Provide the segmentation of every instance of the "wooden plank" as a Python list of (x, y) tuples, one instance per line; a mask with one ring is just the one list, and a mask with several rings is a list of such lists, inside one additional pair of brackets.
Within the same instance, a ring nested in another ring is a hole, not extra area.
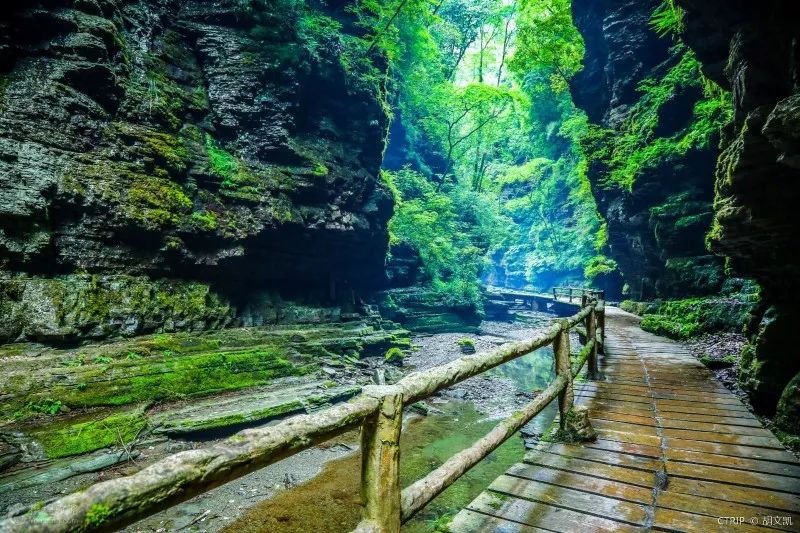
[(595, 428), (599, 437), (608, 440), (657, 447), (661, 447), (661, 438), (654, 436), (642, 435), (599, 428)]
[(745, 486), (762, 488), (796, 494), (800, 494), (800, 479), (758, 472), (751, 472), (715, 466), (668, 461), (666, 468), (668, 476), (683, 477), (693, 479), (701, 479)]
[(700, 394), (696, 395), (685, 393), (674, 392), (668, 393), (653, 391), (652, 396), (656, 401), (671, 400), (676, 400), (707, 403), (717, 405), (734, 405), (744, 407), (741, 401), (733, 395), (727, 394), (723, 395), (710, 393), (703, 395)]
[(627, 468), (598, 463), (575, 458), (568, 458), (537, 450), (526, 455), (525, 462), (529, 464), (541, 466), (599, 477), (605, 479), (636, 485), (648, 488), (655, 486), (655, 477), (653, 473)]
[(681, 407), (690, 407), (694, 408), (705, 407), (722, 411), (741, 411), (748, 412), (747, 408), (742, 403), (722, 403), (712, 400), (704, 401), (702, 405), (698, 405), (697, 401), (663, 399), (662, 399), (655, 399), (654, 401), (658, 409), (670, 410), (668, 408)]
[(792, 494), (749, 487), (743, 487), (716, 482), (676, 477), (670, 477), (666, 492), (672, 492), (705, 498), (713, 498), (733, 503), (738, 503), (771, 509), (796, 513), (800, 513), (800, 498)]
[(500, 501), (492, 495), (484, 492), (467, 507), (471, 510), (526, 525), (554, 531), (584, 531), (633, 533), (645, 530), (643, 528), (609, 519), (586, 514), (541, 503), (536, 503), (525, 500), (509, 497)]
[(727, 409), (717, 409), (700, 405), (696, 403), (694, 405), (682, 406), (678, 406), (658, 405), (658, 411), (661, 416), (675, 416), (682, 419), (684, 414), (711, 416), (722, 416), (734, 418), (741, 418), (758, 422), (758, 420), (753, 414), (748, 411), (735, 411)]
[(547, 452), (567, 457), (571, 457), (613, 465), (653, 472), (660, 470), (663, 464), (660, 460), (656, 459), (627, 454), (590, 448), (580, 445), (568, 444), (553, 444), (545, 448)]
[(679, 429), (663, 428), (663, 436), (670, 437), (681, 439), (703, 441), (748, 446), (770, 448), (784, 450), (783, 446), (775, 437), (770, 434), (766, 436), (760, 436), (742, 435), (719, 432), (694, 431)]
[(448, 530), (452, 533), (474, 533), (480, 531), (490, 531), (498, 533), (552, 533), (548, 530), (528, 526), (479, 513), (468, 509), (463, 509), (457, 514), (448, 526)]
[(685, 422), (702, 422), (732, 425), (730, 426), (762, 427), (761, 423), (753, 417), (734, 417), (722, 415), (708, 414), (680, 413), (674, 412), (659, 412), (662, 421), (668, 421), (676, 428), (675, 424), (679, 424)]
[(599, 438), (593, 442), (585, 443), (584, 446), (588, 448), (604, 450), (657, 459), (661, 458), (661, 450), (659, 447), (608, 440)]
[(652, 504), (652, 489), (620, 482), (603, 479), (594, 476), (519, 463), (509, 468), (507, 475), (521, 478), (585, 491), (627, 501), (644, 504)]
[(630, 414), (626, 414), (611, 410), (603, 409), (590, 409), (589, 414), (590, 420), (598, 419), (615, 422), (621, 422), (657, 427), (656, 419), (651, 416), (642, 416)]
[(622, 394), (610, 394), (598, 393), (591, 391), (581, 391), (577, 396), (581, 398), (591, 399), (623, 401), (627, 403), (633, 403), (639, 405), (649, 406), (653, 403), (648, 399), (644, 397), (634, 397)]
[(771, 439), (775, 438), (771, 432), (761, 427), (743, 426), (739, 426), (717, 423), (686, 421), (676, 421), (669, 418), (665, 418), (659, 417), (662, 427), (666, 429), (671, 429), (685, 431), (690, 431), (708, 433), (724, 433), (742, 436), (758, 436)]
[(654, 527), (662, 530), (692, 533), (702, 531), (712, 532), (759, 533), (767, 531), (775, 531), (769, 529), (751, 525), (745, 520), (743, 524), (724, 523), (720, 523), (720, 517), (715, 517), (695, 514), (667, 509), (660, 508), (655, 511), (653, 523)]
[(584, 396), (576, 395), (575, 401), (580, 404), (591, 408), (602, 409), (608, 408), (608, 409), (641, 416), (655, 414), (650, 404), (634, 404), (620, 400), (613, 400), (601, 399)]
[(792, 463), (796, 463), (795, 457), (785, 450), (745, 446), (713, 442), (692, 440), (673, 438), (665, 438), (665, 444), (668, 449), (676, 449), (685, 450), (738, 457)]
[(796, 525), (800, 523), (800, 515), (786, 511), (777, 511), (743, 504), (733, 503), (712, 498), (699, 498), (695, 496), (666, 491), (658, 495), (657, 504), (658, 508), (670, 509), (708, 516), (716, 518), (724, 516), (731, 516), (751, 518), (756, 517), (760, 520), (778, 514), (789, 517), (794, 526), (787, 525), (775, 528), (791, 531), (796, 531)]
[(657, 428), (653, 426), (606, 420), (595, 418), (590, 420), (595, 429), (604, 429), (633, 434), (647, 436), (658, 437)]
[(562, 508), (642, 526), (647, 522), (647, 511), (645, 505), (634, 503), (574, 489), (503, 475), (496, 479), (489, 488), (490, 491), (534, 502), (544, 503)]
[(675, 461), (698, 464), (705, 464), (755, 472), (760, 472), (800, 478), (800, 464), (790, 464), (749, 458), (737, 457), (677, 449), (667, 449), (665, 453), (668, 460)]

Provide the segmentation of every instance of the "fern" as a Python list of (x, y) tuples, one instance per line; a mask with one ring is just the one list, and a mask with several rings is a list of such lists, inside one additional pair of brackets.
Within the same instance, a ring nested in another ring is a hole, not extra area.
[(674, 2), (676, 0), (664, 0), (662, 3), (653, 13), (650, 20), (650, 25), (659, 36), (664, 37), (668, 35), (678, 36), (684, 31), (684, 10)]

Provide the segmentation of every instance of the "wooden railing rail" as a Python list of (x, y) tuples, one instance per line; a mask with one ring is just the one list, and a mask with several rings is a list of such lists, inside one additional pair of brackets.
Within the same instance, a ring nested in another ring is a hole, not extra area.
[[(594, 376), (597, 369), (597, 353), (603, 344), (604, 306), (603, 301), (586, 299), (580, 311), (569, 318), (556, 321), (539, 336), (525, 341), (504, 345), (489, 352), (469, 355), (433, 369), (408, 375), (394, 385), (365, 387), (363, 393), (351, 401), (312, 414), (295, 416), (273, 426), (244, 430), (221, 442), (203, 449), (186, 451), (172, 455), (130, 476), (102, 482), (0, 522), (0, 533), (20, 533), (84, 531), (105, 531), (126, 525), (334, 437), (360, 424), (362, 428), (362, 496), (364, 504), (363, 519), (356, 531), (397, 533), (401, 525), (462, 475), (513, 435), (558, 396), (561, 424), (573, 404), (573, 379), (588, 361), (588, 375)], [(428, 475), (401, 491), (399, 484), (399, 447), (403, 408), (448, 387), (550, 344), (553, 345), (556, 363), (556, 379), (527, 405), (504, 420), (471, 447), (458, 453)], [(579, 326), (586, 342), (573, 365), (571, 360), (569, 332)]]

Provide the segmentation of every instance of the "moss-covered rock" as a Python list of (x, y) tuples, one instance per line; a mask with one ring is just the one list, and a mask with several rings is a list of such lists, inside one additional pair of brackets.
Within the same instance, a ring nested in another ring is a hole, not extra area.
[(402, 289), (392, 289), (381, 293), (376, 296), (377, 303), (382, 315), (392, 320), (400, 323), (406, 328), (416, 332), (431, 333), (454, 332), (477, 333), (484, 311), (476, 308), (473, 304), (455, 305), (448, 303), (442, 295), (429, 288), (416, 286)]
[(761, 412), (772, 415), (783, 395), (787, 394), (784, 410), (791, 413), (792, 392), (786, 393), (790, 389), (789, 382), (797, 372), (796, 347), (797, 323), (790, 314), (782, 314), (779, 308), (771, 307), (765, 312), (751, 341), (744, 349), (741, 355), (738, 379), (741, 386), (748, 391), (753, 405)]
[(265, 385), (278, 378), (305, 375), (316, 370), (324, 359), (345, 359), (354, 357), (381, 356), (389, 349), (409, 347), (408, 333), (387, 322), (376, 324), (352, 322), (320, 326), (298, 325), (263, 328), (230, 329), (200, 334), (175, 333), (146, 336), (128, 340), (69, 349), (44, 349), (36, 345), (10, 345), (0, 348), (0, 360), (13, 357), (14, 363), (0, 378), (0, 390), (4, 390), (4, 401), (0, 409), (0, 417), (24, 419), (41, 413), (56, 414), (63, 408), (73, 409), (178, 399)]
[(786, 385), (778, 403), (775, 419), (775, 423), (784, 431), (796, 435), (800, 435), (800, 372)]
[(678, 339), (686, 339), (702, 333), (720, 331), (742, 332), (744, 328), (749, 322), (755, 306), (752, 302), (744, 302), (737, 299), (707, 297), (665, 301), (653, 309), (638, 309), (652, 314), (645, 314), (641, 322), (642, 329), (656, 334)]
[(156, 331), (197, 330), (216, 329), (230, 324), (234, 317), (234, 308), (206, 284), (176, 280), (153, 280), (147, 277), (126, 275), (104, 276), (76, 274), (51, 278), (23, 278), (0, 281), (0, 308), (4, 311), (0, 323), (0, 343), (21, 340), (62, 343), (120, 335), (128, 336)]
[(105, 410), (63, 419), (51, 424), (37, 424), (30, 434), (41, 446), (47, 458), (52, 459), (86, 453), (108, 447), (124, 447), (136, 439), (139, 433), (147, 424), (143, 408), (138, 408), (110, 412)]

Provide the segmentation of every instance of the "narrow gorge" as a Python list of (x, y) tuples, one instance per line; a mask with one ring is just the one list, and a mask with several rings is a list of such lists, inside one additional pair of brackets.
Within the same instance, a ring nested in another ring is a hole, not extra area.
[[(45, 531), (201, 531), (352, 531), (362, 513), (359, 432), (352, 427), (322, 444), (299, 437), (284, 459), (226, 484), (216, 481), (184, 502), (121, 517), (105, 504), (92, 508), (79, 526), (42, 512), (46, 505), (105, 480), (123, 479), (183, 452), (208, 450), (303, 415), (357, 402), (371, 391), (537, 337), (587, 304), (620, 313), (649, 332), (675, 340), (741, 400), (790, 453), (800, 454), (800, 360), (797, 356), (800, 221), (800, 7), (787, 0), (209, 0), (32, 0), (5, 6), (0, 18), (0, 531), (18, 531), (15, 521), (41, 513)], [(543, 392), (559, 372), (555, 343), (405, 407), (400, 449), (403, 487), (434, 469)], [(561, 438), (556, 401), (405, 525), (403, 531), (447, 531), (454, 517), (527, 451)], [(589, 320), (572, 338), (573, 353), (599, 341)]]

